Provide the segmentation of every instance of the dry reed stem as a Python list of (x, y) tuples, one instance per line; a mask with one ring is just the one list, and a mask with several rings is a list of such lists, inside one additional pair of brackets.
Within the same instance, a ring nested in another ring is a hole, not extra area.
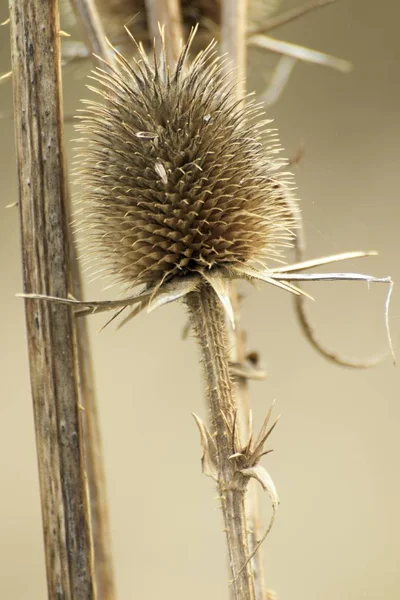
[(248, 532), (244, 501), (248, 481), (237, 471), (235, 460), (231, 458), (235, 450), (232, 440), (232, 433), (235, 429), (235, 422), (237, 410), (234, 398), (234, 389), (229, 370), (229, 353), (226, 333), (225, 316), (221, 303), (211, 286), (205, 284), (199, 291), (189, 294), (186, 299), (190, 312), (191, 321), (200, 344), (207, 388), (207, 395), (211, 417), (212, 430), (211, 434), (216, 446), (217, 462), (217, 473), (216, 477), (224, 520), (232, 575), (232, 587), (234, 600), (255, 600), (254, 584), (250, 566), (247, 562), (249, 555)]
[[(245, 96), (246, 90), (245, 78), (246, 70), (247, 0), (224, 0), (222, 4), (221, 47), (223, 53), (227, 53), (237, 69), (236, 75), (238, 80), (236, 91), (238, 99)], [(250, 481), (245, 500), (246, 513), (249, 527), (249, 542), (250, 550), (254, 549), (262, 537), (256, 481)], [(232, 339), (230, 359), (234, 363), (244, 364), (246, 354), (244, 333), (241, 327), (239, 302), (236, 284), (231, 283), (231, 301), (235, 315), (235, 330), (230, 333)], [(237, 400), (239, 412), (239, 427), (243, 439), (248, 440), (251, 433), (248, 429), (250, 405), (247, 379), (243, 377), (237, 377)], [(260, 548), (250, 561), (254, 585), (255, 596), (256, 600), (264, 600), (267, 594), (264, 577), (263, 555)]]
[[(84, 436), (86, 455), (86, 464), (90, 501), (95, 574), (96, 578), (96, 589), (98, 600), (113, 600), (116, 596), (112, 556), (109, 516), (100, 426), (95, 393), (93, 371), (89, 345), (89, 337), (86, 320), (78, 319), (77, 323), (78, 345), (78, 356), (81, 369), (81, 386), (82, 404), (85, 409), (84, 430)], [(96, 7), (93, 0), (71, 0), (78, 20), (81, 24), (88, 49), (91, 53), (112, 62), (113, 56), (106, 41), (103, 27)], [(72, 275), (74, 283), (74, 293), (76, 297), (82, 298), (82, 283), (80, 271), (74, 245), (71, 252)]]
[[(70, 307), (33, 301), (25, 304), (31, 382), (40, 483), (48, 590), (49, 599), (62, 598), (66, 600), (92, 600), (94, 591), (90, 522), (81, 424), (79, 410), (79, 390), (74, 323)], [(10, 0), (12, 68), (13, 76), (15, 127), (19, 188), (24, 290), (67, 296), (69, 291), (69, 261), (67, 244), (66, 185), (63, 150), (58, 2), (43, 2), (39, 0)]]
[(245, 85), (244, 78), (246, 74), (246, 68), (247, 44), (246, 40), (247, 34), (247, 9), (248, 0), (222, 0), (221, 23), (221, 50), (222, 54), (227, 54), (237, 70), (237, 94), (238, 98), (244, 97), (245, 93)]
[[(101, 600), (114, 600), (116, 595), (113, 568), (111, 543), (110, 526), (106, 488), (106, 483), (99, 418), (97, 406), (93, 368), (87, 323), (86, 318), (76, 319), (78, 361), (80, 368), (80, 381), (81, 403), (84, 409), (83, 422), (86, 473), (89, 492), (92, 538), (94, 561), (94, 569), (96, 580), (96, 599)], [(70, 253), (71, 274), (73, 282), (73, 292), (75, 297), (83, 298), (81, 275), (74, 245), (70, 244)]]
[(83, 31), (87, 46), (90, 52), (108, 60), (112, 60), (112, 54), (109, 50), (100, 17), (95, 4), (94, 0), (70, 0), (75, 12), (77, 19), (82, 25)]
[(151, 38), (155, 40), (157, 55), (160, 54), (162, 45), (160, 35), (160, 26), (164, 28), (163, 33), (168, 64), (172, 66), (177, 60), (180, 54), (183, 37), (183, 30), (180, 0), (145, 0), (148, 17), (148, 26)]

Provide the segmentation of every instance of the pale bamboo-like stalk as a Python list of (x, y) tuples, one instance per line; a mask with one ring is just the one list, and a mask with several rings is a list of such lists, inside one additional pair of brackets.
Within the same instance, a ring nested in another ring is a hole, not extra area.
[(148, 26), (150, 34), (150, 38), (155, 40), (157, 52), (160, 53), (161, 47), (160, 27), (164, 27), (164, 41), (167, 61), (171, 65), (176, 62), (180, 54), (181, 47), (181, 43), (183, 39), (183, 31), (181, 11), (180, 0), (147, 0), (145, 1), (148, 18)]
[(237, 409), (233, 383), (230, 375), (228, 341), (227, 342), (225, 315), (221, 303), (211, 286), (205, 285), (197, 292), (190, 293), (186, 298), (190, 313), (190, 318), (200, 345), (207, 388), (207, 396), (211, 419), (211, 434), (216, 446), (217, 466), (217, 482), (226, 532), (232, 579), (233, 596), (235, 600), (255, 600), (254, 584), (250, 565), (247, 561), (250, 554), (245, 505), (245, 495), (248, 482), (238, 470), (235, 460), (232, 456), (235, 451), (234, 441), (236, 432), (235, 425)]
[(247, 0), (222, 0), (221, 21), (221, 52), (228, 55), (231, 62), (236, 68), (237, 86), (237, 94), (238, 98), (243, 98), (245, 94), (245, 85), (244, 78), (246, 74), (247, 46)]
[[(236, 68), (237, 85), (236, 92), (238, 99), (243, 98), (246, 92), (245, 76), (246, 72), (247, 0), (224, 0), (222, 6), (221, 41), (221, 49), (223, 53), (227, 53), (230, 59)], [(250, 481), (246, 497), (246, 512), (249, 528), (249, 543), (251, 551), (255, 548), (262, 537), (261, 524), (257, 489), (255, 481)], [(246, 355), (244, 333), (241, 327), (239, 299), (236, 285), (231, 283), (231, 301), (235, 316), (235, 330), (230, 332), (231, 342), (231, 361), (239, 364), (244, 363)], [(248, 427), (249, 421), (250, 402), (247, 380), (243, 377), (237, 377), (237, 395), (239, 426), (243, 441), (249, 439), (250, 432)], [(264, 577), (263, 555), (260, 547), (251, 560), (251, 566), (254, 582), (256, 600), (265, 600), (267, 593)]]
[[(85, 472), (84, 447), (79, 405), (79, 384), (74, 321), (69, 307), (29, 301), (25, 305), (30, 372), (40, 484), (48, 592), (49, 599), (90, 600), (95, 597), (90, 526), (90, 515)], [(11, 46), (14, 98), (15, 132), (18, 170), (24, 290), (68, 296), (70, 279), (68, 248), (68, 229), (66, 211), (66, 186), (63, 145), (58, 1), (10, 0)]]
[(86, 44), (90, 52), (104, 59), (112, 59), (106, 40), (106, 38), (101, 20), (95, 4), (94, 0), (71, 0), (71, 3), (74, 9), (76, 15), (83, 28), (84, 37), (86, 41)]

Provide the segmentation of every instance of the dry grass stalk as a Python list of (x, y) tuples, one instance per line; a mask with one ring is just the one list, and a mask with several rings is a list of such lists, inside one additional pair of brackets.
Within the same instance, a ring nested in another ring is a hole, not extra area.
[[(62, 597), (68, 600), (89, 600), (94, 597), (94, 590), (90, 523), (79, 402), (79, 388), (74, 323), (70, 309), (65, 306), (50, 306), (39, 302), (28, 302), (25, 307), (31, 380), (39, 470), (49, 599)], [(38, 0), (10, 0), (12, 62), (17, 159), (18, 167), (24, 290), (68, 295), (70, 288), (69, 260), (67, 247), (66, 186), (63, 149), (58, 3)]]
[[(113, 567), (109, 517), (100, 426), (94, 387), (94, 379), (89, 344), (89, 338), (86, 321), (80, 318), (77, 322), (78, 348), (78, 355), (81, 372), (82, 403), (85, 409), (84, 436), (86, 455), (86, 466), (90, 500), (91, 518), (94, 559), (94, 565), (96, 580), (96, 591), (98, 600), (113, 600), (116, 596)], [(71, 0), (76, 15), (81, 25), (89, 52), (101, 57), (105, 60), (112, 60), (112, 55), (106, 42), (103, 27), (93, 0)], [(72, 253), (71, 262), (75, 297), (82, 297), (82, 284), (78, 261), (75, 250), (75, 245), (72, 245)]]

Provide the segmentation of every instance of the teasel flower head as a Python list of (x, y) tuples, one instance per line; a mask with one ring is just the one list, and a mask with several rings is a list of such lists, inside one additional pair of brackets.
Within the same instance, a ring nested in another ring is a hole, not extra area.
[(277, 156), (281, 150), (275, 130), (268, 129), (268, 121), (260, 122), (261, 108), (249, 99), (244, 104), (235, 100), (233, 77), (226, 69), (226, 62), (216, 55), (214, 42), (189, 64), (189, 49), (195, 32), (192, 33), (174, 69), (168, 69), (164, 53), (150, 61), (141, 47), (137, 45), (138, 55), (131, 64), (116, 51), (117, 67), (105, 64), (95, 70), (93, 77), (99, 86), (92, 89), (100, 95), (102, 102), (86, 101), (77, 128), (81, 134), (77, 173), (82, 189), (76, 227), (84, 231), (85, 247), (83, 253), (97, 269), (101, 266), (127, 290), (143, 284), (146, 289), (160, 289), (167, 284), (172, 291), (175, 283), (184, 290), (186, 281), (195, 282), (214, 278), (249, 277), (259, 269), (266, 269), (270, 261), (281, 260), (285, 249), (292, 244), (294, 221), (291, 176), (280, 171), (284, 161)]

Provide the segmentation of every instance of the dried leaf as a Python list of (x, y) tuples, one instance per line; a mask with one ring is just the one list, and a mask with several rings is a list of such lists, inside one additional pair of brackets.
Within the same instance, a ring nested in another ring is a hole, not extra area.
[(201, 272), (201, 274), (212, 287), (220, 300), (231, 325), (233, 330), (235, 329), (235, 320), (234, 313), (230, 298), (230, 284), (228, 279), (218, 274), (210, 275), (205, 272)]
[(200, 434), (203, 453), (201, 460), (202, 468), (202, 472), (216, 481), (218, 481), (218, 470), (215, 444), (205, 424), (196, 414), (192, 413), (199, 430)]
[(341, 253), (315, 259), (311, 259), (289, 265), (285, 265), (281, 267), (275, 267), (271, 269), (272, 274), (281, 273), (289, 273), (295, 271), (297, 272), (318, 266), (340, 261), (365, 257), (375, 256), (379, 255), (377, 251), (349, 251), (351, 252)]
[(240, 470), (241, 473), (245, 476), (254, 478), (260, 483), (264, 490), (268, 492), (271, 500), (274, 512), (276, 511), (279, 505), (279, 499), (275, 485), (271, 477), (263, 466), (257, 464), (256, 466)]
[(280, 503), (276, 488), (272, 479), (264, 467), (257, 465), (254, 467), (244, 469), (240, 471), (244, 476), (255, 478), (262, 486), (264, 490), (268, 492), (272, 505), (272, 514), (267, 528), (261, 539), (257, 544), (252, 552), (244, 564), (237, 573), (237, 577), (241, 571), (245, 568), (255, 555), (262, 544), (272, 529), (276, 516), (277, 510)]
[(241, 277), (245, 276), (251, 280), (253, 279), (260, 280), (265, 282), (276, 286), (292, 293), (296, 295), (302, 295), (310, 299), (310, 300), (314, 300), (314, 298), (302, 290), (293, 285), (282, 282), (278, 276), (274, 274), (272, 270), (266, 269), (263, 271), (258, 270), (251, 267), (242, 266), (240, 268), (236, 268), (232, 270)]
[(165, 304), (169, 303), (181, 298), (194, 290), (200, 281), (200, 275), (190, 275), (188, 276), (179, 278), (175, 278), (170, 282), (161, 286), (149, 304), (147, 311), (149, 313)]
[(266, 35), (254, 35), (249, 38), (248, 45), (264, 49), (276, 53), (288, 56), (300, 60), (333, 68), (344, 73), (348, 73), (353, 69), (353, 65), (349, 61), (312, 49), (299, 45), (276, 39)]

